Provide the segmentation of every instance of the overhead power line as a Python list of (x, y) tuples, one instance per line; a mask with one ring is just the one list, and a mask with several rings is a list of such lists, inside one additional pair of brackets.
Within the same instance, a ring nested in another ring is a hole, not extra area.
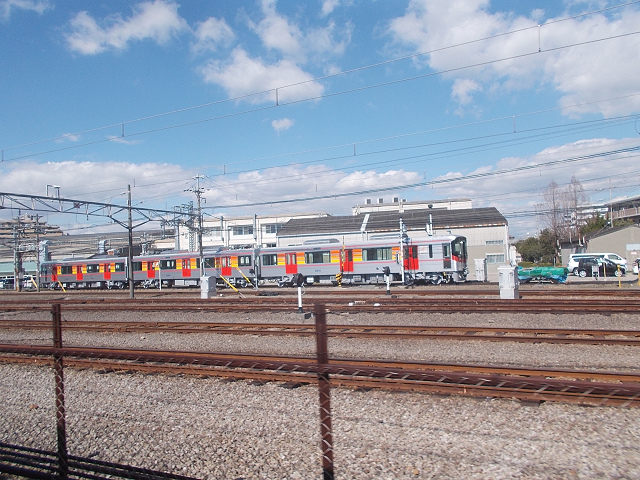
[[(482, 66), (524, 58), (533, 55), (640, 34), (640, 31), (629, 32), (617, 35), (560, 46), (542, 50), (538, 48), (526, 53), (462, 66), (382, 83), (286, 102), (278, 102), (274, 104), (213, 117), (125, 134), (125, 126), (135, 123), (231, 102), (235, 102), (248, 98), (284, 89), (377, 67), (404, 60), (432, 54), (441, 51), (497, 38), (532, 29), (631, 5), (640, 3), (640, 0), (550, 21), (542, 25), (535, 25), (436, 49), (426, 52), (422, 52), (341, 72), (283, 86), (259, 92), (255, 92), (226, 99), (182, 108), (167, 112), (151, 115), (72, 133), (68, 133), (57, 137), (35, 141), (2, 149), (2, 156), (1, 161), (13, 161), (101, 143), (116, 141), (121, 139), (159, 132), (257, 112), (277, 107), (318, 100), (396, 84)], [(121, 128), (121, 136), (112, 136), (104, 139), (67, 146), (9, 158), (5, 158), (5, 152), (12, 150), (54, 141), (58, 141), (85, 134), (115, 128)]]
[(633, 147), (598, 153), (589, 155), (579, 156), (563, 159), (489, 172), (479, 173), (422, 182), (363, 190), (355, 192), (347, 192), (305, 197), (247, 203), (233, 205), (225, 204), (215, 205), (206, 209), (237, 208), (241, 208), (303, 202), (370, 194), (391, 191), (405, 190), (419, 187), (439, 185), (513, 173), (570, 163), (626, 153), (631, 153), (640, 151), (640, 146)]

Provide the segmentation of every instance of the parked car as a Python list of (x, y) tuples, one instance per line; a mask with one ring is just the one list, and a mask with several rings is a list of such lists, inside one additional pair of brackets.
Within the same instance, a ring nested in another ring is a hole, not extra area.
[(602, 258), (607, 259), (615, 264), (619, 265), (625, 269), (626, 272), (627, 266), (627, 260), (617, 254), (613, 253), (582, 253), (578, 254), (570, 254), (568, 263), (567, 267), (571, 273), (578, 276), (578, 264), (580, 260), (585, 259), (598, 258)]
[(599, 276), (621, 276), (625, 275), (626, 271), (625, 267), (619, 265), (605, 258), (588, 257), (580, 259), (577, 269), (577, 274), (581, 277), (588, 277), (593, 276), (594, 267), (596, 267)]

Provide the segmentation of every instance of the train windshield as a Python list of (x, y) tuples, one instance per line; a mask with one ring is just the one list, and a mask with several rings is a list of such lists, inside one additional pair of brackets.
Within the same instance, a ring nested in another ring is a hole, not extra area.
[(458, 258), (463, 259), (466, 261), (467, 257), (467, 253), (466, 240), (464, 237), (457, 237), (452, 243), (452, 252), (453, 256), (460, 257)]

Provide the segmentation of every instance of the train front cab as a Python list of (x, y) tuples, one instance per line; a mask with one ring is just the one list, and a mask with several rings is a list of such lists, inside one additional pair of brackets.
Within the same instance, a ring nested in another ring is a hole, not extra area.
[(405, 272), (405, 283), (411, 283), (415, 281), (429, 283), (437, 285), (443, 283), (456, 283), (466, 281), (467, 272), (467, 260), (466, 237), (444, 237), (406, 243), (403, 248), (403, 265)]

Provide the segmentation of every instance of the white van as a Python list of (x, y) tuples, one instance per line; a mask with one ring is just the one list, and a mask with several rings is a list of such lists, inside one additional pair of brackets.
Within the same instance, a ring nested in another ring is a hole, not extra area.
[(568, 270), (577, 276), (577, 270), (580, 259), (585, 258), (605, 258), (618, 265), (626, 271), (627, 267), (627, 262), (626, 258), (624, 258), (614, 253), (582, 253), (578, 254), (570, 254), (567, 266)]

